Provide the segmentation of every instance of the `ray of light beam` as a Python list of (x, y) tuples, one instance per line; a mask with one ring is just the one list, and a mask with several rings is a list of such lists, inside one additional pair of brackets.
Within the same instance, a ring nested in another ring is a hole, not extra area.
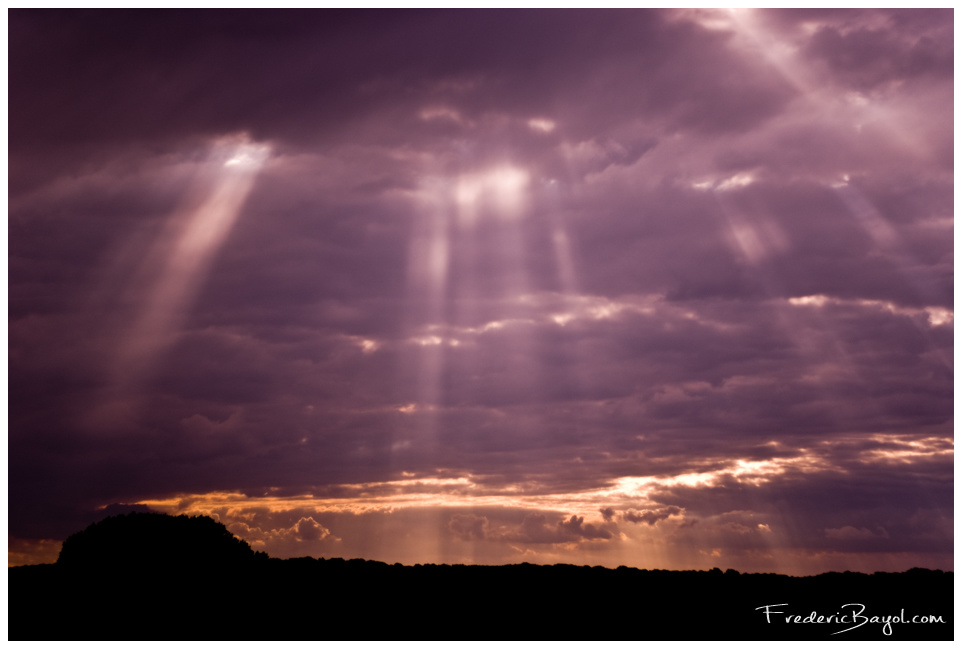
[(173, 236), (159, 239), (133, 276), (146, 286), (145, 295), (132, 322), (124, 331), (116, 349), (108, 393), (92, 416), (92, 421), (101, 424), (116, 424), (110, 420), (119, 407), (131, 415), (131, 401), (154, 368), (159, 357), (169, 346), (180, 329), (216, 255), (234, 225), (259, 171), (268, 158), (269, 150), (266, 145), (251, 143), (245, 138), (231, 138), (215, 143), (205, 171), (212, 171), (199, 182), (193, 193), (200, 199), (169, 217), (169, 227)]

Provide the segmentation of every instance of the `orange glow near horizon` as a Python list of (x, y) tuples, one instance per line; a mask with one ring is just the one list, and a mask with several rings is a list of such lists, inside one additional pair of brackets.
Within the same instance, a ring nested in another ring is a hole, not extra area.
[[(557, 510), (581, 516), (595, 516), (600, 509), (609, 506), (624, 508), (663, 507), (651, 497), (655, 490), (674, 487), (713, 488), (730, 480), (757, 487), (789, 472), (807, 474), (827, 471), (845, 473), (845, 469), (828, 461), (827, 447), (870, 442), (890, 447), (883, 450), (869, 446), (857, 452), (857, 463), (912, 462), (916, 460), (955, 456), (952, 441), (937, 437), (921, 438), (891, 434), (869, 436), (853, 436), (819, 443), (811, 449), (801, 449), (798, 456), (765, 460), (735, 460), (713, 470), (665, 476), (625, 476), (613, 480), (608, 486), (571, 493), (535, 493), (537, 487), (512, 484), (502, 487), (484, 487), (480, 477), (468, 474), (455, 477), (407, 477), (389, 481), (334, 485), (328, 488), (339, 495), (330, 497), (308, 494), (297, 496), (250, 496), (237, 492), (212, 492), (201, 494), (179, 494), (166, 498), (140, 500), (136, 503), (170, 513), (208, 513), (225, 508), (264, 507), (276, 511), (306, 508), (322, 511), (358, 513), (429, 507), (462, 508), (508, 508), (538, 510)], [(403, 413), (415, 410), (412, 405), (402, 408)]]
[[(680, 490), (712, 490), (738, 484), (755, 489), (781, 477), (826, 472), (845, 474), (846, 468), (831, 461), (840, 446), (851, 450), (848, 462), (865, 465), (924, 464), (933, 459), (951, 460), (955, 451), (951, 439), (892, 434), (852, 435), (797, 450), (795, 457), (724, 460), (712, 467), (673, 475), (623, 476), (602, 487), (567, 493), (539, 492), (536, 483), (487, 486), (485, 476), (440, 472), (427, 477), (404, 472), (396, 480), (335, 485), (304, 495), (279, 495), (280, 489), (270, 489), (260, 496), (222, 491), (143, 499), (134, 504), (173, 515), (209, 515), (226, 525), (233, 533), (272, 556), (336, 556), (409, 563), (589, 562), (610, 567), (621, 565), (666, 569), (705, 569), (719, 565), (800, 575), (863, 566), (865, 570), (910, 569), (917, 556), (896, 553), (871, 560), (857, 553), (792, 549), (790, 542), (792, 523), (791, 512), (734, 511), (695, 515), (681, 507), (665, 505), (665, 495)], [(8, 565), (54, 561), (60, 542), (52, 541), (33, 546), (10, 542)], [(836, 539), (854, 535), (886, 534), (882, 531), (842, 527), (819, 531), (824, 538)], [(420, 521), (409, 537), (400, 540), (390, 534), (396, 521)], [(716, 539), (693, 545), (690, 534), (696, 522), (698, 534), (710, 533)], [(524, 541), (527, 528), (559, 538)], [(380, 538), (362, 543), (368, 550), (357, 550), (357, 534)], [(581, 535), (562, 536), (570, 529), (581, 530)], [(465, 529), (476, 530), (478, 537), (466, 535)], [(773, 440), (772, 450), (786, 450)]]

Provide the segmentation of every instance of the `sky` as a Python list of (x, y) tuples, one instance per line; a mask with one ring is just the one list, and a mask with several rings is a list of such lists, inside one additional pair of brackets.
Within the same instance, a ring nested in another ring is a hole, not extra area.
[(936, 10), (80, 11), (13, 9), (9, 20), (8, 277), (8, 564), (54, 562), (63, 539), (103, 516), (130, 511), (207, 514), (271, 557), (355, 557), (394, 563), (540, 563), (805, 574), (953, 568), (953, 10)]

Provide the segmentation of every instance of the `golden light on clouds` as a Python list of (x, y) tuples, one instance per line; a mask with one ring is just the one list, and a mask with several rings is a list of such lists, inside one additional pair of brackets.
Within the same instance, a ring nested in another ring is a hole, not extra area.
[[(484, 476), (460, 475), (453, 477), (406, 477), (389, 481), (332, 485), (316, 489), (316, 495), (282, 496), (270, 495), (252, 496), (234, 492), (212, 492), (204, 494), (182, 494), (162, 499), (144, 499), (137, 503), (172, 513), (209, 513), (221, 508), (263, 507), (273, 510), (308, 508), (318, 511), (363, 512), (428, 507), (471, 508), (503, 507), (534, 510), (556, 509), (583, 516), (590, 516), (607, 507), (660, 507), (654, 497), (659, 490), (681, 487), (699, 489), (717, 488), (730, 482), (757, 487), (787, 474), (845, 473), (847, 469), (832, 458), (833, 446), (857, 445), (852, 461), (861, 464), (904, 462), (953, 457), (954, 445), (939, 437), (919, 437), (908, 435), (880, 434), (867, 438), (859, 436), (819, 442), (810, 449), (800, 449), (795, 456), (758, 460), (741, 459), (721, 461), (716, 469), (659, 476), (625, 476), (614, 479), (607, 486), (575, 492), (553, 493), (537, 486), (512, 483), (500, 485)], [(407, 414), (421, 409), (415, 403), (397, 408), (399, 412)], [(325, 491), (337, 496), (324, 496)]]

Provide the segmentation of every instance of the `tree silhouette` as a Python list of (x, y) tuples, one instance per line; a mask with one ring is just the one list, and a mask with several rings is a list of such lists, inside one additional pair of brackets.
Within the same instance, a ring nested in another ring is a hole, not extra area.
[[(8, 568), (9, 639), (214, 640), (218, 639), (355, 640), (547, 640), (700, 640), (953, 639), (954, 574), (917, 568), (901, 573), (832, 573), (803, 577), (774, 574), (740, 573), (734, 570), (679, 571), (522, 563), (504, 566), (424, 564), (409, 566), (356, 559), (267, 559), (211, 518), (132, 513), (105, 519), (66, 539), (57, 564)], [(849, 621), (799, 622), (804, 616), (846, 614), (849, 604), (863, 606), (867, 616), (923, 616), (929, 623), (895, 623), (888, 632), (883, 624)], [(786, 624), (790, 612), (798, 619)]]
[(67, 538), (62, 547), (57, 564), (69, 567), (114, 568), (149, 565), (156, 566), (218, 565), (267, 557), (262, 553), (255, 553), (246, 542), (236, 537), (222, 524), (206, 516), (173, 516), (157, 513), (131, 513), (106, 518)]

